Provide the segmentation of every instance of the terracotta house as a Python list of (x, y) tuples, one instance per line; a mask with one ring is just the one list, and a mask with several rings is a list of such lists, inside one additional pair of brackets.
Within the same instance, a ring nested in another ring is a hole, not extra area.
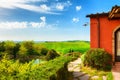
[(113, 56), (113, 61), (115, 62), (120, 61), (120, 6), (115, 6), (113, 7), (112, 7), (111, 11), (107, 13), (100, 13), (87, 15), (87, 17), (91, 18), (90, 19), (90, 42), (91, 48), (103, 48)]

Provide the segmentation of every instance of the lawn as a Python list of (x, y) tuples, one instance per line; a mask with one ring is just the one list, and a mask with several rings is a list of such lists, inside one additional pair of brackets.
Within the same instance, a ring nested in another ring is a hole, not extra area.
[(43, 46), (44, 46), (49, 49), (53, 49), (60, 53), (65, 54), (71, 51), (79, 52), (83, 53), (89, 49), (90, 48), (90, 44), (89, 41), (65, 41), (61, 42), (48, 42), (38, 43)]

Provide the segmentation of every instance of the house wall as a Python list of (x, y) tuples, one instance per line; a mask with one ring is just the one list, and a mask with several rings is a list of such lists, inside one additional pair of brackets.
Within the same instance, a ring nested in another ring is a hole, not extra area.
[[(114, 48), (113, 50), (114, 46), (113, 48), (113, 41), (114, 43), (113, 38), (114, 38), (113, 35), (114, 32), (117, 27), (120, 26), (120, 18), (119, 20), (117, 19), (112, 20), (108, 20), (108, 17), (106, 16), (100, 16), (99, 21), (100, 19), (100, 48), (103, 48), (108, 52), (113, 55), (114, 55), (114, 50), (113, 52)], [(91, 48), (98, 48), (98, 37), (97, 33), (98, 29), (97, 31), (98, 23), (97, 18), (93, 17), (91, 17), (90, 20), (90, 37), (91, 43), (90, 41)]]
[(97, 32), (98, 34), (97, 25), (98, 24), (96, 18), (90, 18), (90, 23), (91, 21), (90, 26), (90, 44), (91, 48), (97, 48), (98, 46), (98, 36)]

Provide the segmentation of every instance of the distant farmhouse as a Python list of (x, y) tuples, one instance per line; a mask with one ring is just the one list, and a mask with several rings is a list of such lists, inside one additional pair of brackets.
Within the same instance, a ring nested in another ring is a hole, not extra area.
[(116, 61), (120, 61), (120, 6), (119, 6), (115, 5), (117, 6), (112, 7), (111, 11), (107, 13), (99, 13), (87, 15), (87, 17), (90, 17), (90, 42), (91, 48), (103, 48), (113, 56), (113, 61), (118, 62)]

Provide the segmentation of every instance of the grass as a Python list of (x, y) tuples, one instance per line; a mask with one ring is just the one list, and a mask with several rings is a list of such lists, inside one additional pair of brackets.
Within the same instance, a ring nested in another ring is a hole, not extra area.
[(107, 80), (113, 80), (113, 77), (112, 72), (109, 72), (107, 76)]
[[(90, 75), (91, 76), (90, 80), (103, 80), (103, 76), (106, 76), (107, 78), (107, 80), (113, 80), (112, 72), (111, 71), (107, 71), (106, 73), (106, 71), (98, 70), (88, 67), (82, 67), (81, 71), (82, 71)], [(92, 76), (98, 76), (98, 79), (92, 79)]]
[(79, 52), (83, 53), (89, 49), (90, 48), (90, 44), (89, 41), (64, 41), (62, 42), (44, 42), (39, 44), (42, 46), (44, 46), (49, 49), (53, 49), (60, 53), (65, 54), (69, 52), (71, 50), (76, 51), (74, 52)]

